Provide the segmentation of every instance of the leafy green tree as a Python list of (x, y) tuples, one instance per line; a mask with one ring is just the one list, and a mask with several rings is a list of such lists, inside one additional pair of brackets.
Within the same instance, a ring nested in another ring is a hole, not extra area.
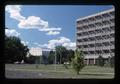
[(29, 57), (26, 57), (25, 62), (26, 63), (31, 64), (35, 64), (36, 62), (36, 57), (32, 55), (29, 53)]
[(67, 51), (68, 53), (67, 54), (67, 58), (70, 63), (74, 57), (74, 51), (71, 49)]
[(100, 55), (98, 58), (98, 65), (102, 67), (103, 67), (105, 63), (104, 58)]
[(55, 55), (54, 57), (55, 53), (54, 51), (50, 51), (48, 58), (48, 62), (49, 64), (53, 64), (55, 59)]
[(20, 62), (25, 59), (26, 56), (28, 51), (30, 50), (26, 47), (28, 46), (24, 46), (21, 42), (20, 38), (14, 36), (10, 36), (10, 37), (5, 36), (5, 48), (4, 52), (5, 56), (5, 63), (13, 63), (17, 61)]
[(72, 60), (72, 64), (73, 68), (77, 73), (77, 75), (79, 75), (79, 71), (84, 67), (84, 59), (82, 51), (81, 51), (77, 49), (76, 51), (75, 49), (75, 53), (74, 56), (75, 56)]
[(67, 49), (63, 46), (56, 46), (55, 48), (56, 52), (57, 62), (60, 62), (58, 63), (63, 64), (67, 58)]

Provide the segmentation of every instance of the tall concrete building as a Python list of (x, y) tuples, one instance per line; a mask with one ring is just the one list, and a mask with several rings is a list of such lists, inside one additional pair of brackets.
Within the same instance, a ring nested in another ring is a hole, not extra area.
[(115, 12), (113, 7), (112, 9), (111, 9), (104, 11), (91, 15), (81, 18), (77, 19), (76, 22), (76, 44), (77, 48), (81, 49), (83, 51), (85, 60), (84, 60), (86, 65), (91, 64), (96, 64), (97, 59), (100, 55), (103, 56), (104, 59), (106, 59), (111, 56), (112, 56), (116, 55), (114, 54), (115, 50), (115, 44), (114, 46), (115, 42)]

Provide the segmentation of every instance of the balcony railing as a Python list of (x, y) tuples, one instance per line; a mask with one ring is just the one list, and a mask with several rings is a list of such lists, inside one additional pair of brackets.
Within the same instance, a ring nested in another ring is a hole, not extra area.
[(95, 31), (97, 29), (101, 29), (107, 27), (114, 26), (116, 24), (112, 23), (108, 25), (98, 26), (92, 28), (84, 29), (78, 30), (77, 33), (82, 33), (83, 31), (84, 30), (84, 32), (93, 31)]
[(94, 20), (94, 21), (85, 22), (79, 25), (80, 24), (76, 24), (79, 26), (83, 26), (85, 25), (94, 24), (100, 22), (101, 23), (103, 21), (107, 21), (105, 20), (109, 21), (109, 20), (114, 18), (115, 17), (110, 17), (112, 16), (104, 18)]

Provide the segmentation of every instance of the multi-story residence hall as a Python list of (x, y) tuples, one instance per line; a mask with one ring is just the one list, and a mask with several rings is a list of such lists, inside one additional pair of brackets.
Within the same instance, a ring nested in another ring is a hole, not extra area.
[(77, 27), (76, 30), (76, 44), (77, 48), (79, 48), (83, 51), (85, 60), (84, 59), (86, 65), (87, 64), (96, 64), (97, 62), (97, 58), (101, 55), (106, 61), (110, 56), (114, 56), (115, 55), (114, 53), (115, 47), (114, 43), (115, 43), (115, 15), (114, 8), (104, 11), (91, 15), (81, 18), (77, 19), (76, 22), (77, 23), (76, 26)]

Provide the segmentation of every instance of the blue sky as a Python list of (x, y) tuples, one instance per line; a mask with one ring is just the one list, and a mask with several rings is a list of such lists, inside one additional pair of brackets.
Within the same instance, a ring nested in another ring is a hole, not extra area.
[[(20, 37), (23, 43), (27, 45), (29, 46), (27, 47), (36, 47), (49, 48), (51, 49), (55, 47), (53, 46), (60, 44), (66, 47), (72, 48), (75, 47), (75, 33), (76, 25), (75, 27), (76, 21), (76, 19), (84, 17), (95, 13), (110, 9), (114, 7), (110, 5), (7, 5), (5, 11), (6, 9), (5, 16), (5, 26), (10, 29), (8, 29), (5, 33), (9, 36), (12, 35)], [(46, 29), (48, 30), (45, 30)]]

